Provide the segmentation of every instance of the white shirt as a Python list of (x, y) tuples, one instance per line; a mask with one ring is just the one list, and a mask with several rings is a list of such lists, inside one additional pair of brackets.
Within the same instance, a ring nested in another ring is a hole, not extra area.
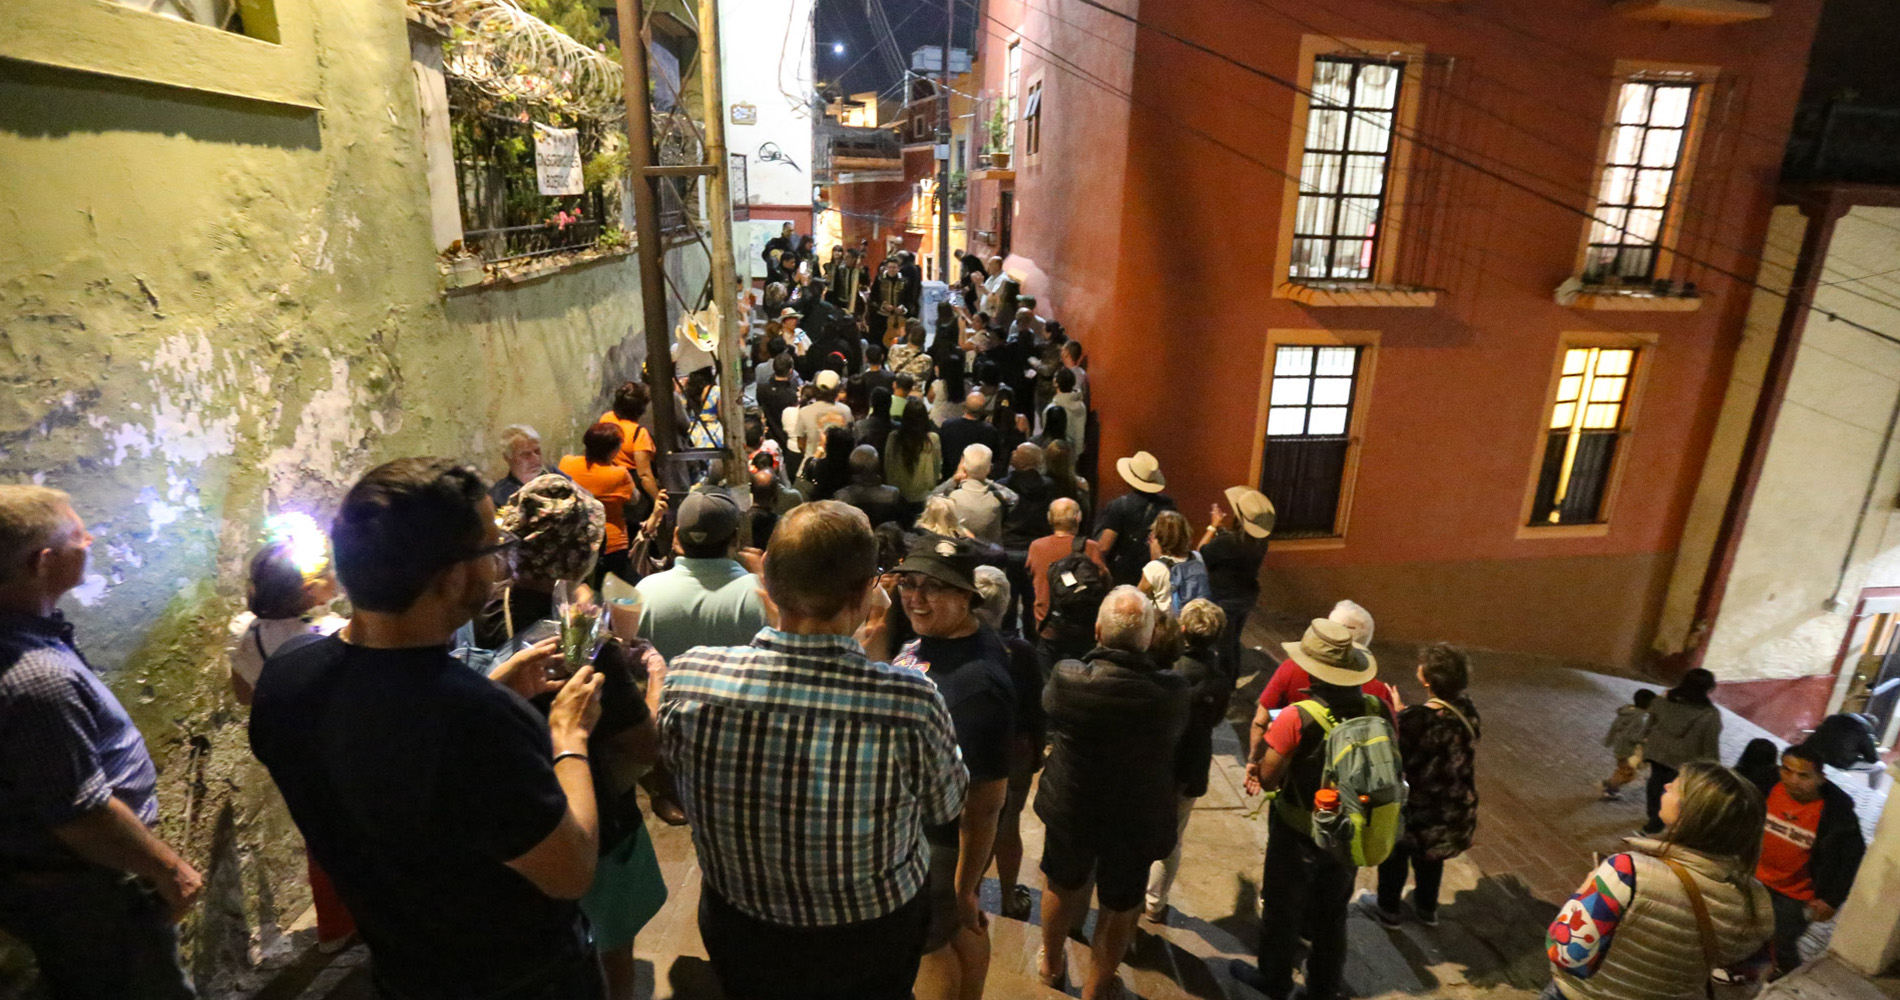
[(320, 618), (306, 617), (276, 619), (258, 619), (245, 612), (233, 621), (232, 629), (236, 634), (230, 649), (232, 672), (254, 687), (257, 683), (265, 660), (290, 638), (306, 632), (322, 635), (333, 634), (345, 624), (345, 619), (328, 614)]

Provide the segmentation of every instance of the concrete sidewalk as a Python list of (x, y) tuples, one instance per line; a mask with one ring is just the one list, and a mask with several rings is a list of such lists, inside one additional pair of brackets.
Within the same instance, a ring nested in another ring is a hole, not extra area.
[[(1483, 719), (1478, 764), (1480, 820), (1474, 849), (1447, 864), (1439, 925), (1431, 929), (1413, 922), (1389, 932), (1360, 911), (1350, 919), (1347, 986), (1358, 997), (1532, 998), (1548, 980), (1542, 933), (1560, 905), (1591, 870), (1597, 855), (1613, 852), (1644, 820), (1640, 784), (1626, 789), (1623, 801), (1601, 802), (1596, 785), (1612, 764), (1599, 741), (1617, 707), (1628, 702), (1639, 683), (1506, 655), (1475, 653), (1472, 695)], [(1195, 810), (1167, 927), (1143, 923), (1122, 975), (1131, 995), (1153, 1000), (1256, 1000), (1257, 995), (1227, 977), (1228, 959), (1251, 957), (1259, 925), (1260, 874), (1267, 831), (1260, 801), (1241, 794), (1246, 731), (1264, 676), (1255, 673), (1237, 689), (1227, 724), (1216, 731), (1216, 758), (1208, 792)], [(638, 940), (643, 999), (713, 1000), (721, 997), (696, 931), (698, 872), (688, 830), (648, 822), (672, 897)], [(1027, 923), (997, 917), (1001, 891), (992, 878), (984, 886), (984, 907), (992, 916), (993, 961), (988, 996), (1000, 1000), (1055, 996), (1034, 983), (1034, 964), (1039, 939), (1042, 827), (1026, 809), (1024, 877), (1038, 903)], [(306, 988), (264, 992), (262, 1000), (368, 1000), (360, 947), (329, 963)], [(1378, 645), (1382, 678), (1398, 686), (1408, 704), (1425, 699), (1414, 679), (1412, 650)], [(1247, 644), (1276, 651), (1304, 622), (1271, 622), (1256, 614), (1247, 631)], [(1722, 755), (1731, 762), (1748, 740), (1766, 733), (1726, 711)], [(1869, 831), (1882, 799), (1848, 776), (1835, 776), (1857, 799)], [(1069, 954), (1070, 980), (1078, 982), (1089, 961), (1086, 946), (1074, 943)], [(1253, 652), (1250, 665), (1257, 670), (1279, 660)], [(1360, 889), (1371, 892), (1375, 872), (1361, 872)], [(1726, 1000), (1751, 992), (1737, 989), (1720, 993)]]

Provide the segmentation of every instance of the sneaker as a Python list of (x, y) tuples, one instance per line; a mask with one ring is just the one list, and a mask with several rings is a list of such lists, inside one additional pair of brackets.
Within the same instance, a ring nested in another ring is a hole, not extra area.
[(1599, 782), (1601, 800), (1608, 801), (1616, 801), (1621, 799), (1620, 791), (1611, 787), (1607, 781)]
[(1066, 960), (1066, 953), (1064, 957), (1065, 964), (1063, 968), (1051, 973), (1045, 974), (1042, 970), (1047, 963), (1047, 949), (1039, 947), (1037, 954), (1036, 968), (1037, 978), (1040, 984), (1047, 988), (1066, 993), (1067, 989)]
[(1361, 897), (1358, 903), (1360, 909), (1388, 930), (1398, 929), (1403, 923), (1403, 913), (1396, 910), (1387, 910), (1378, 904), (1375, 897), (1369, 895)]
[(1436, 910), (1422, 910), (1414, 906), (1414, 913), (1419, 922), (1423, 925), (1429, 927), (1436, 927), (1439, 922)]
[(1032, 914), (1032, 898), (1028, 888), (1020, 884), (1015, 884), (1004, 896), (1000, 910), (1002, 916), (1011, 919), (1027, 921)]
[(325, 955), (334, 955), (343, 951), (350, 947), (356, 942), (357, 936), (354, 931), (341, 937), (327, 940), (319, 940), (316, 947), (319, 953)]

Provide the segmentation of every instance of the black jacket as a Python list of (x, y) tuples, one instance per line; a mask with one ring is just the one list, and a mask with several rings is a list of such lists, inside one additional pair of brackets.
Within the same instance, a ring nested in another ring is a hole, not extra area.
[(1027, 550), (1030, 544), (1049, 533), (1048, 511), (1053, 498), (1050, 481), (1040, 472), (1034, 469), (1012, 471), (997, 482), (1013, 491), (1018, 495), (1018, 502), (1009, 508), (1004, 519), (1002, 541), (1006, 549), (1022, 552)]
[(1830, 782), (1823, 782), (1821, 790), (1823, 806), (1809, 863), (1809, 869), (1816, 896), (1837, 909), (1845, 903), (1863, 858), (1865, 845), (1853, 800), (1848, 794)]
[(1218, 649), (1211, 645), (1191, 646), (1171, 669), (1183, 678), (1191, 688), (1187, 722), (1176, 753), (1176, 776), (1182, 796), (1197, 797), (1206, 794), (1212, 757), (1212, 730), (1223, 721), (1234, 689), (1233, 682), (1220, 667)]
[(1112, 844), (1150, 861), (1165, 858), (1173, 849), (1176, 838), (1176, 752), (1189, 717), (1190, 684), (1181, 675), (1157, 668), (1147, 654), (1096, 647), (1083, 659), (1058, 662), (1042, 695), (1051, 750), (1034, 806), (1052, 836), (1086, 849)]

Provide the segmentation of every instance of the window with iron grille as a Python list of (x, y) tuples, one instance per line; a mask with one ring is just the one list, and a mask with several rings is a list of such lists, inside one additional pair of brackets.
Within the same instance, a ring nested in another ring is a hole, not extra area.
[(1552, 407), (1540, 474), (1529, 523), (1534, 526), (1598, 523), (1603, 520), (1603, 503), (1622, 434), (1637, 353), (1633, 348), (1566, 348), (1556, 397)]
[(1294, 227), (1290, 273), (1292, 280), (1373, 280), (1388, 187), (1394, 124), (1405, 64), (1388, 60), (1322, 56), (1315, 60)]
[(1697, 87), (1695, 83), (1631, 80), (1621, 85), (1607, 155), (1601, 169), (1583, 276), (1586, 281), (1620, 280), (1642, 282), (1655, 278), (1658, 253), (1666, 221), (1677, 194), (1676, 178), (1682, 165)]
[(1277, 508), (1275, 538), (1324, 537), (1334, 535), (1351, 442), (1350, 431), (1364, 346), (1279, 345), (1275, 351), (1260, 486)]

